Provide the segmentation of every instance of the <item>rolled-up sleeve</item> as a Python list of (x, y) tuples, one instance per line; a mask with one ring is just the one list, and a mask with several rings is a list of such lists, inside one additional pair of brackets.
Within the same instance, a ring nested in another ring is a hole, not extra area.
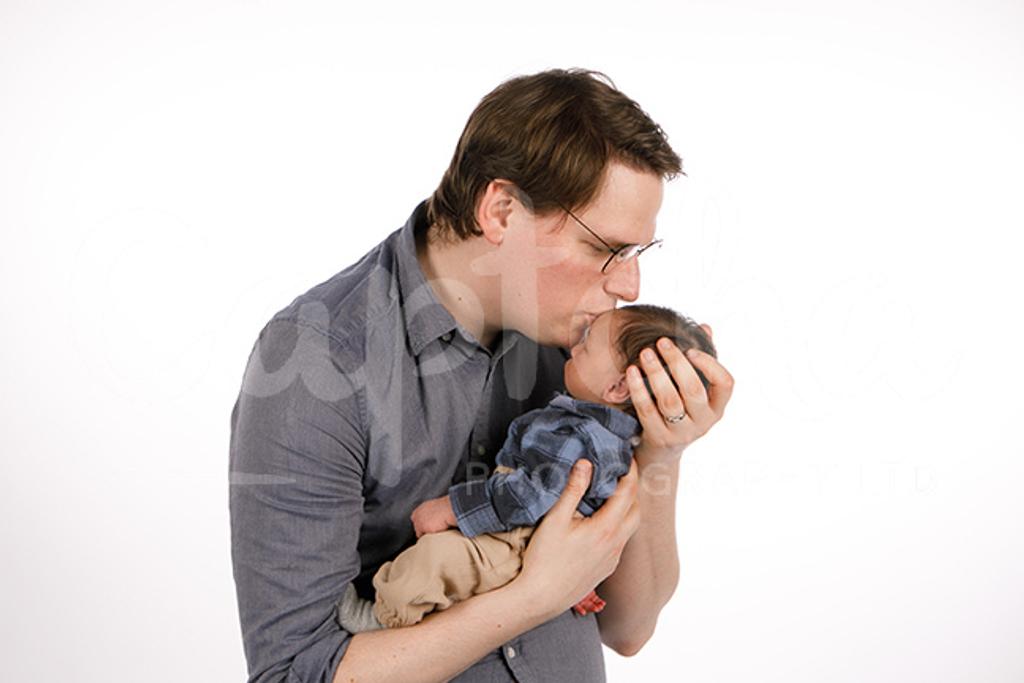
[(333, 360), (329, 338), (313, 327), (291, 320), (274, 320), (264, 328), (249, 357), (242, 389), (231, 413), (229, 499), (233, 569), (249, 682), (330, 683), (352, 637), (335, 620), (336, 603), (361, 569), (357, 546), (363, 511), (362, 477), (365, 465), (364, 413), (354, 383)]

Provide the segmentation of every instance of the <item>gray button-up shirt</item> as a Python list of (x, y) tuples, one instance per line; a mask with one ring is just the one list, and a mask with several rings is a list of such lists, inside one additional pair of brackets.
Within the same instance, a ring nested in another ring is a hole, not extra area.
[[(249, 358), (240, 393), (231, 414), (230, 459), (230, 508), (233, 568), (250, 682), (329, 683), (352, 638), (334, 619), (336, 605), (350, 581), (362, 597), (373, 599), (372, 578), (379, 566), (416, 542), (410, 514), (424, 500), (444, 495), (452, 484), (487, 479), (513, 418), (546, 404), (556, 391), (564, 391), (563, 366), (569, 351), (540, 345), (515, 331), (503, 331), (493, 353), (479, 344), (438, 302), (416, 259), (416, 243), (426, 228), (426, 201), (421, 201), (406, 222), (355, 263), (297, 298), (265, 324)], [(569, 611), (493, 650), (452, 681), (605, 681), (603, 653), (595, 615)]]

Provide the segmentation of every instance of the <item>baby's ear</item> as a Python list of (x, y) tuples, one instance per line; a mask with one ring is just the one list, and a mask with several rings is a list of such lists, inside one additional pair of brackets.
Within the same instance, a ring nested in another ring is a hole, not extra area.
[(607, 403), (619, 404), (630, 398), (630, 393), (626, 376), (623, 372), (618, 378), (615, 383), (606, 388), (603, 394), (603, 400)]

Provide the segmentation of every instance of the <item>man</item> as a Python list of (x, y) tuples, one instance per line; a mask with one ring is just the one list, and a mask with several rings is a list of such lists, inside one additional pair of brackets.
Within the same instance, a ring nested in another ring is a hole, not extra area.
[[(597, 514), (579, 520), (572, 515), (589, 484), (589, 469), (574, 470), (559, 501), (535, 529), (517, 578), (499, 589), (467, 599), (410, 627), (349, 634), (334, 620), (335, 605), (351, 582), (362, 597), (372, 598), (371, 580), (378, 567), (416, 541), (410, 515), (419, 502), (442, 495), (453, 482), (486, 480), (512, 418), (546, 403), (554, 390), (562, 390), (562, 364), (596, 314), (639, 296), (639, 252), (653, 241), (664, 180), (682, 171), (662, 132), (634, 102), (589, 70), (549, 70), (508, 80), (486, 96), (472, 113), (439, 188), (415, 208), (407, 223), (351, 266), (297, 298), (268, 322), (254, 347), (231, 419), (231, 492), (232, 556), (250, 681), (604, 681), (602, 642), (625, 656), (636, 653), (651, 636), (659, 613), (674, 591), (679, 571), (673, 521), (682, 450), (719, 420), (732, 391), (733, 378), (713, 357), (698, 353), (688, 360), (671, 344), (641, 366), (655, 394), (652, 399), (637, 368), (629, 371), (630, 392), (645, 434), (631, 470)], [(595, 588), (608, 603), (602, 612), (581, 617), (569, 609)], [(706, 392), (693, 367), (710, 380)]]

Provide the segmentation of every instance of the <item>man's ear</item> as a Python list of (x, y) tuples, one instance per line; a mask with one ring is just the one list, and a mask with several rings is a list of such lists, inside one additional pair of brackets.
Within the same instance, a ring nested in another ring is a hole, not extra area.
[(620, 374), (615, 383), (605, 389), (601, 398), (607, 403), (619, 404), (625, 401), (630, 397), (630, 393), (625, 373)]
[(500, 245), (509, 226), (508, 219), (513, 207), (515, 185), (509, 181), (502, 179), (494, 179), (487, 186), (481, 197), (477, 210), (476, 216), (477, 222), (483, 233), (483, 237), (494, 246)]

